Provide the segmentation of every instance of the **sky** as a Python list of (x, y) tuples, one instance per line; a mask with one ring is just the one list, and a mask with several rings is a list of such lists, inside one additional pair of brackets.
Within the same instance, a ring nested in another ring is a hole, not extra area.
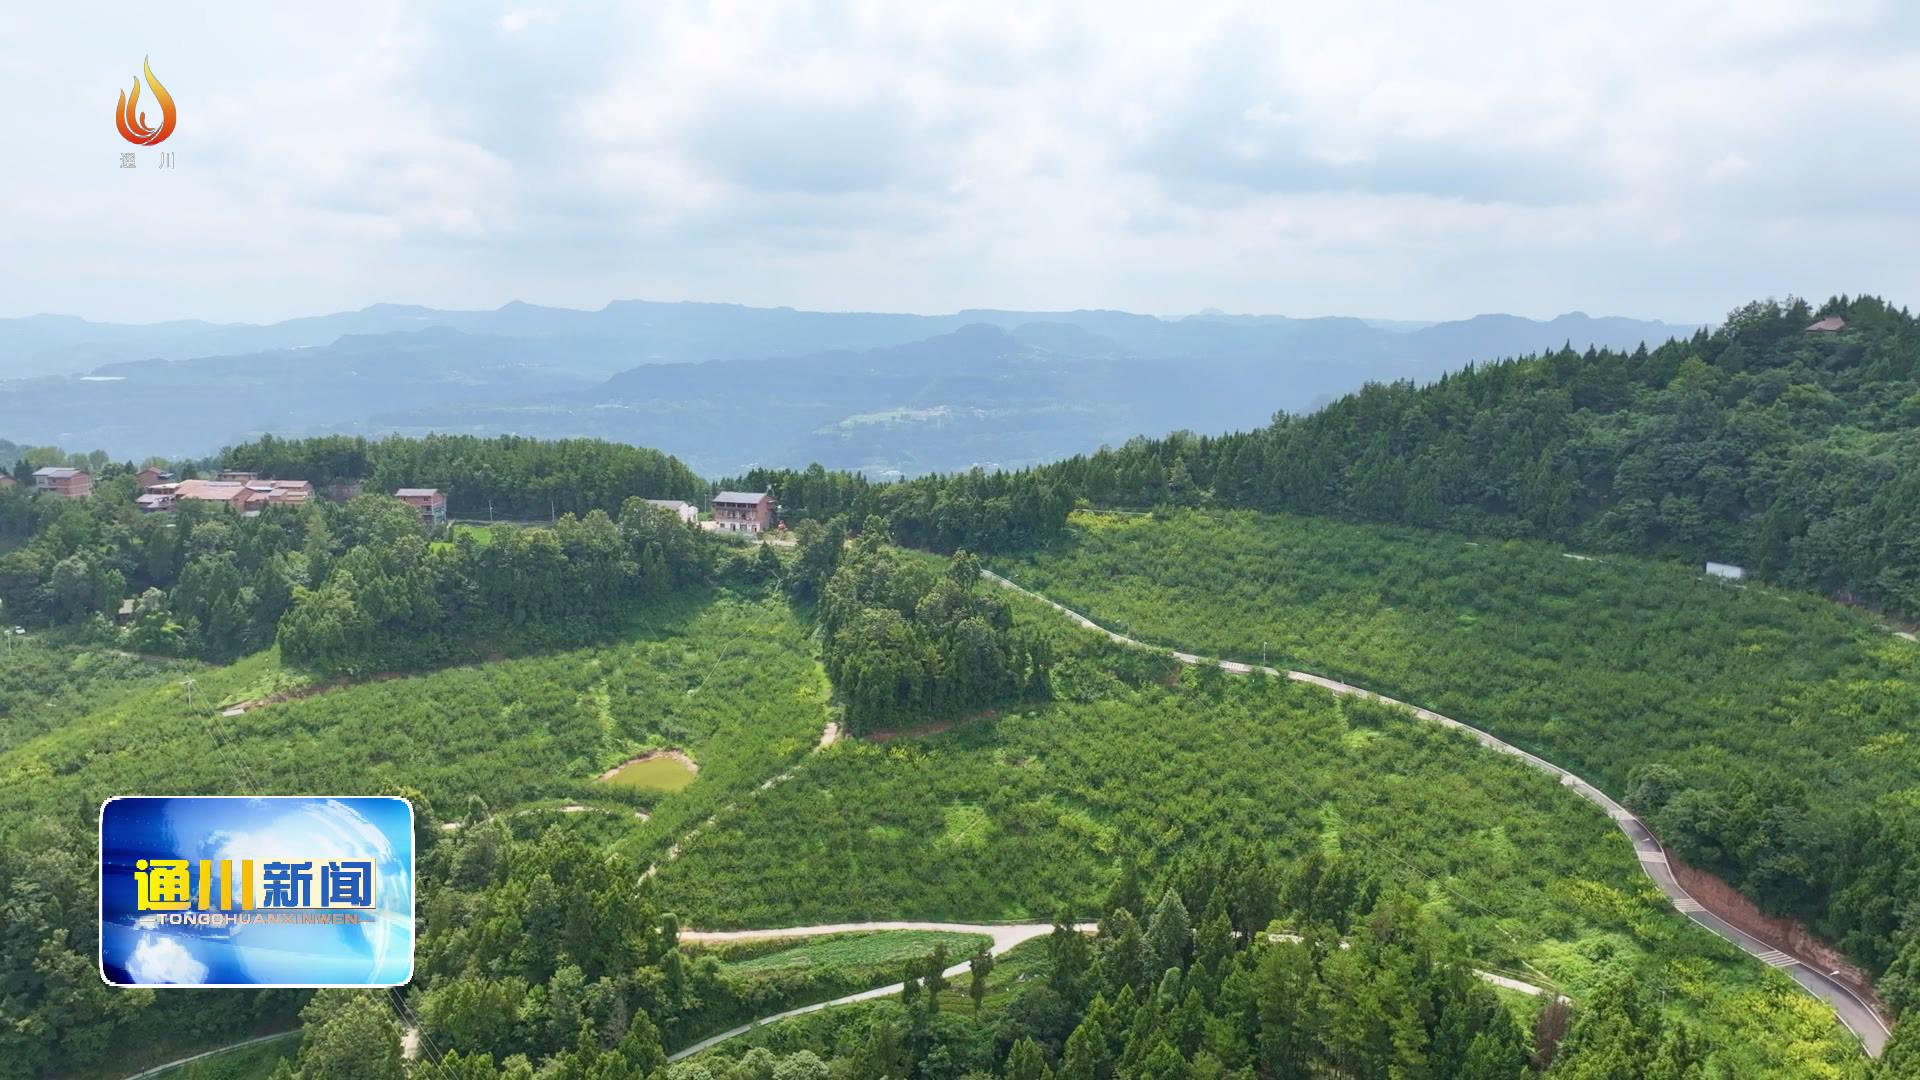
[[(0, 5), (0, 84), (10, 135), (0, 188), (0, 317), (52, 311), (118, 321), (182, 318), (263, 321), (390, 302), (479, 309), (515, 300), (591, 309), (618, 298), (713, 300), (819, 309), (942, 312), (968, 307), (1239, 312), (1442, 320), (1496, 310), (1543, 317), (1569, 310), (1705, 322), (1754, 297), (1869, 292), (1920, 304), (1920, 5), (1861, 0), (1613, 3), (1053, 3), (1037, 0), (588, 4), (334, 0), (326, 5), (102, 3)], [(178, 104), (178, 129), (160, 148), (123, 142), (111, 115), (146, 59)]]

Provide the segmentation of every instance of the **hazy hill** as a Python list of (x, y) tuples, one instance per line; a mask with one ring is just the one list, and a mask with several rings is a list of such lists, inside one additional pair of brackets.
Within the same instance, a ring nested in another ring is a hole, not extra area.
[(1588, 345), (1625, 348), (1692, 330), (1659, 323), (1569, 315), (1545, 322), (1500, 315), (1429, 325), (1209, 313), (1174, 319), (1114, 311), (1032, 312), (972, 310), (937, 316), (814, 312), (721, 304), (621, 301), (591, 312), (513, 303), (488, 312), (387, 305), (260, 326), (187, 321), (127, 327), (51, 315), (0, 321), (0, 431), (19, 442), (105, 449), (118, 456), (193, 455), (264, 433), (512, 432), (551, 437), (590, 435), (665, 447), (710, 474), (760, 463), (826, 465), (887, 473), (1035, 463), (1170, 427), (1209, 431), (1261, 424), (1274, 409), (1310, 410), (1371, 379), (1430, 378), (1472, 360)]

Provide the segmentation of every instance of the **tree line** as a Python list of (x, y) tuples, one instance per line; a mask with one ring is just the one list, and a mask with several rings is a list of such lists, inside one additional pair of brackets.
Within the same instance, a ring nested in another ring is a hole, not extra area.
[(476, 519), (551, 520), (566, 512), (582, 516), (595, 509), (616, 516), (630, 496), (704, 502), (711, 487), (675, 458), (657, 450), (594, 439), (541, 440), (517, 436), (483, 437), (435, 434), (417, 438), (396, 436), (375, 440), (354, 436), (327, 436), (287, 440), (270, 435), (222, 451), (217, 458), (219, 468), (247, 470), (269, 477), (308, 480), (321, 490), (337, 482), (360, 483), (366, 491), (390, 492), (401, 487), (433, 487), (446, 492), (451, 516)]
[[(587, 440), (553, 443), (435, 436), (424, 440), (324, 438), (290, 441), (269, 438), (227, 451), (220, 463), (282, 478), (311, 479), (322, 497), (333, 479), (365, 478), (369, 493), (339, 504), (324, 498), (246, 516), (214, 504), (184, 501), (168, 514), (141, 514), (132, 464), (98, 465), (94, 497), (81, 501), (34, 495), (27, 484), (0, 491), (0, 616), (34, 626), (71, 626), (135, 652), (226, 661), (285, 640), (292, 660), (325, 671), (382, 670), (469, 655), (481, 637), (513, 636), (537, 644), (576, 643), (608, 626), (626, 606), (710, 574), (718, 558), (694, 530), (639, 498), (672, 495), (699, 500), (706, 486), (672, 458), (650, 451)], [(389, 486), (447, 486), (453, 504), (485, 517), (489, 498), (499, 517), (560, 513), (549, 528), (456, 532), (450, 541), (429, 537), (416, 511), (380, 493)]]
[[(1722, 327), (1652, 349), (1571, 351), (1475, 365), (1421, 387), (1409, 382), (1370, 385), (1309, 416), (1281, 415), (1262, 430), (1211, 437), (1178, 433), (1046, 466), (1049, 481), (1098, 506), (1208, 505), (1289, 511), (1425, 526), (1485, 535), (1546, 537), (1590, 549), (1742, 564), (1765, 578), (1920, 617), (1920, 417), (1920, 324), (1880, 299), (1839, 297), (1815, 310), (1803, 301), (1752, 303), (1731, 313)], [(1838, 333), (1809, 333), (1806, 327), (1821, 316), (1840, 316), (1847, 324)]]

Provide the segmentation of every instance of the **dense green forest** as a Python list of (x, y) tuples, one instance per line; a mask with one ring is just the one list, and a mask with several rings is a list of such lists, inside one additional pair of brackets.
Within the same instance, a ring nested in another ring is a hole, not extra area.
[[(1146, 439), (1046, 468), (1055, 483), (1097, 506), (1212, 505), (1320, 514), (1428, 526), (1488, 535), (1549, 537), (1592, 551), (1631, 551), (1695, 562), (1707, 559), (1743, 564), (1773, 581), (1859, 599), (1920, 618), (1920, 324), (1877, 298), (1842, 298), (1814, 310), (1802, 301), (1754, 303), (1733, 312), (1722, 327), (1651, 350), (1564, 352), (1469, 367), (1426, 385), (1372, 385), (1309, 416), (1279, 416), (1268, 429), (1224, 436)], [(1829, 315), (1846, 319), (1839, 332), (1808, 333), (1812, 320)]]
[(639, 604), (660, 601), (677, 589), (707, 579), (716, 565), (714, 546), (671, 512), (630, 497), (616, 521), (598, 509), (580, 519), (566, 514), (549, 528), (497, 528), (483, 535), (458, 530), (452, 543), (430, 544), (420, 535), (418, 516), (398, 502), (384, 500), (389, 528), (374, 531), (331, 563), (316, 589), (296, 586), (279, 625), (278, 639), (286, 660), (321, 672), (362, 672), (417, 667), (480, 655), (503, 637), (529, 645), (576, 644), (604, 634)]
[[(91, 500), (75, 501), (0, 490), (0, 536), (13, 539), (0, 561), (0, 611), (31, 626), (65, 626), (133, 652), (230, 660), (282, 640), (289, 660), (325, 672), (390, 670), (471, 658), (515, 640), (526, 646), (579, 644), (603, 633), (636, 603), (656, 601), (682, 586), (709, 578), (716, 570), (717, 551), (671, 513), (629, 496), (613, 518), (598, 508), (543, 528), (457, 532), (452, 542), (431, 542), (416, 511), (387, 496), (365, 495), (342, 504), (321, 501), (244, 516), (211, 504), (185, 504), (171, 514), (139, 515), (132, 506), (133, 480), (124, 474), (102, 481)], [(123, 629), (108, 620), (126, 598), (135, 609)]]
[(1674, 852), (1738, 885), (1772, 910), (1806, 919), (1873, 969), (1894, 971), (1883, 989), (1897, 1009), (1916, 1003), (1920, 914), (1900, 898), (1920, 896), (1920, 824), (1912, 784), (1920, 768), (1920, 647), (1815, 596), (1728, 585), (1681, 568), (1621, 556), (1581, 560), (1538, 542), (1470, 543), (1445, 534), (1278, 515), (1186, 513), (1081, 516), (1067, 539), (1043, 552), (1000, 565), (1012, 578), (1139, 638), (1241, 659), (1261, 658), (1353, 681), (1481, 726), (1590, 777), (1643, 813)]
[(784, 575), (796, 592), (818, 596), (817, 617), (826, 668), (844, 710), (848, 731), (857, 734), (955, 716), (1004, 702), (1046, 696), (1051, 659), (1046, 637), (1015, 629), (1009, 604), (981, 581), (978, 558), (960, 551), (940, 571), (885, 544), (883, 528), (873, 527), (849, 546), (837, 529), (807, 529), (792, 573)]
[(904, 545), (950, 552), (961, 548), (980, 552), (1018, 549), (1058, 535), (1076, 494), (1048, 469), (985, 472), (980, 470), (881, 483), (854, 473), (829, 471), (816, 464), (802, 470), (761, 468), (721, 482), (722, 488), (773, 492), (785, 520), (862, 525), (875, 517), (883, 521), (893, 538)]

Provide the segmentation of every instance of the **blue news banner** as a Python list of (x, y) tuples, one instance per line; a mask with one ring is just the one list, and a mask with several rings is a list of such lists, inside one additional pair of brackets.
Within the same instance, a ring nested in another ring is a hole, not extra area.
[(414, 948), (414, 853), (412, 806), (400, 797), (118, 797), (103, 803), (100, 822), (100, 970), (108, 984), (123, 986), (297, 987), (402, 985), (411, 978)]

